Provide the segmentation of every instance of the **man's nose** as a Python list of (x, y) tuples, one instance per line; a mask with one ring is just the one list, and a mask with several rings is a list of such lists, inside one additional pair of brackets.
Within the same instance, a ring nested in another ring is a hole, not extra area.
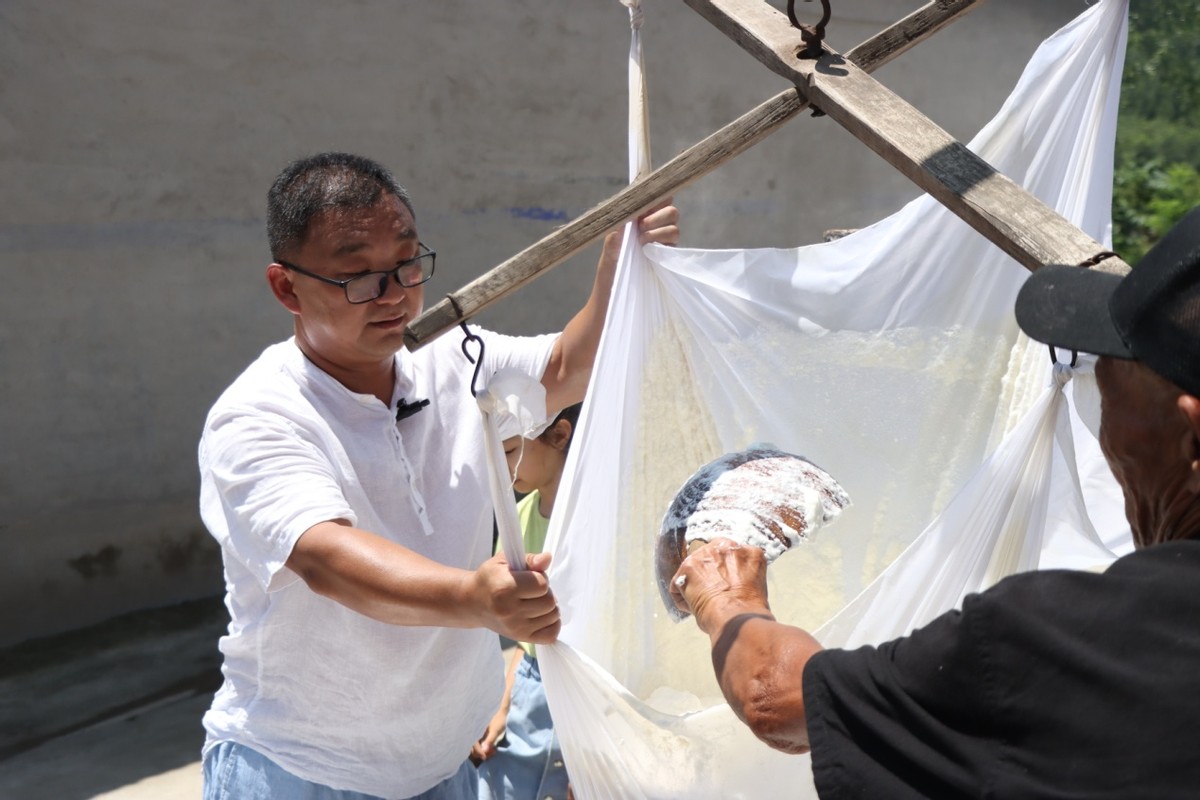
[(399, 283), (398, 273), (391, 273), (381, 278), (380, 289), (380, 294), (374, 302), (388, 304), (394, 304), (403, 300), (406, 296), (408, 289)]

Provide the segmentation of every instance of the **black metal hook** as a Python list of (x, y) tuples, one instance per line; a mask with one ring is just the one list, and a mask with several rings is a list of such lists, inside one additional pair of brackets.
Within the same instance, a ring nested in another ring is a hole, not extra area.
[[(478, 392), (476, 385), (481, 369), (484, 351), (484, 342), (479, 336), (471, 332), (468, 327), (466, 321), (458, 323), (464, 332), (465, 338), (461, 344), (461, 348), (464, 355), (474, 366), (475, 364), (471, 382), (471, 392), (473, 397), (478, 397)], [(468, 350), (468, 343), (475, 343), (478, 348), (477, 356), (473, 358)]]
[[(1050, 358), (1052, 363), (1056, 365), (1060, 363), (1057, 357), (1057, 349), (1054, 345), (1049, 345)], [(1071, 358), (1069, 366), (1073, 368), (1077, 367), (1078, 361), (1078, 351), (1071, 349)]]
[[(800, 54), (800, 58), (809, 59), (818, 59), (824, 51), (822, 45), (826, 26), (830, 20), (831, 16), (830, 0), (821, 0), (823, 11), (822, 17), (818, 23), (812, 26), (801, 24), (795, 14), (795, 0), (788, 0), (787, 9), (788, 18), (792, 26), (800, 30), (803, 40), (806, 44), (805, 50)], [(807, 3), (813, 0), (806, 0)]]
[[(1078, 266), (1082, 268), (1087, 268), (1096, 266), (1105, 260), (1111, 257), (1115, 257), (1120, 258), (1118, 254), (1112, 251), (1100, 251), (1091, 257), (1079, 263)], [(1049, 345), (1050, 357), (1052, 364), (1059, 364), (1057, 356), (1057, 349), (1054, 345)], [(1075, 368), (1078, 362), (1078, 351), (1071, 349), (1071, 360), (1069, 366)]]

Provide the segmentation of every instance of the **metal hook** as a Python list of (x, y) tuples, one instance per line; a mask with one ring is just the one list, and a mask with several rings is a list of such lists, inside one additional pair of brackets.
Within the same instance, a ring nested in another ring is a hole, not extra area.
[[(801, 24), (795, 14), (795, 0), (788, 0), (787, 9), (788, 18), (792, 26), (800, 30), (806, 47), (799, 57), (806, 59), (817, 59), (822, 55), (823, 51), (822, 43), (824, 38), (825, 28), (831, 17), (831, 11), (830, 0), (821, 0), (823, 11), (822, 19), (815, 26), (810, 26)], [(807, 3), (813, 0), (806, 0)]]
[[(1057, 357), (1057, 348), (1052, 345), (1048, 345), (1052, 364), (1056, 365), (1060, 363)], [(1069, 366), (1073, 368), (1077, 367), (1078, 361), (1078, 351), (1071, 349), (1071, 360)]]
[[(1112, 251), (1100, 251), (1091, 257), (1081, 262), (1077, 266), (1083, 268), (1087, 268), (1096, 266), (1106, 259), (1113, 257), (1119, 258), (1118, 254)], [(1060, 364), (1057, 357), (1057, 348), (1049, 344), (1050, 358), (1054, 365)], [(1071, 349), (1071, 360), (1069, 366), (1074, 369), (1078, 363), (1078, 351)]]
[(1111, 257), (1120, 257), (1117, 253), (1110, 251), (1101, 251), (1090, 258), (1079, 263), (1078, 266), (1083, 267), (1089, 267), (1096, 266), (1105, 260)]
[[(471, 392), (473, 397), (478, 397), (478, 392), (476, 385), (481, 369), (484, 351), (484, 342), (479, 336), (471, 332), (468, 327), (466, 321), (458, 323), (464, 332), (465, 338), (461, 344), (461, 348), (464, 355), (471, 363), (475, 365), (471, 383)], [(477, 357), (473, 358), (468, 350), (468, 344), (474, 342), (478, 347)]]

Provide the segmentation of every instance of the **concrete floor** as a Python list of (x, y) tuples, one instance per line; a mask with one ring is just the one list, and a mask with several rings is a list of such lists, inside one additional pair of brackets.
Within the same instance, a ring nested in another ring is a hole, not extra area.
[(129, 800), (194, 800), (201, 796), (200, 752), (204, 737), (201, 720), (220, 681), (217, 641), (227, 622), (219, 597), (127, 615), (94, 627), (0, 650), (0, 798), (7, 800), (83, 800), (94, 798)]
[(108, 800), (196, 800), (201, 797), (202, 785), (199, 756), (204, 734), (199, 722), (211, 699), (209, 692), (192, 692), (161, 700), (154, 705), (113, 718), (49, 741), (0, 762), (0, 797), (16, 800), (87, 800), (93, 798)]
[[(165, 608), (128, 614), (95, 627), (0, 649), (0, 800), (198, 800), (202, 791), (200, 755), (204, 737), (201, 719), (221, 681), (218, 642), (228, 620), (220, 598), (215, 597)], [(514, 643), (502, 639), (505, 649)]]

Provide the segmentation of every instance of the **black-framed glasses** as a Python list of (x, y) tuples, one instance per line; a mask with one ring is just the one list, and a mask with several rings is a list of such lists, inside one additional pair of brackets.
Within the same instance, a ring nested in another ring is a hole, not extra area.
[(349, 303), (358, 304), (369, 302), (382, 296), (386, 291), (389, 278), (393, 278), (401, 287), (410, 288), (422, 284), (431, 278), (435, 270), (436, 252), (418, 241), (419, 254), (415, 257), (401, 262), (390, 270), (365, 272), (347, 279), (335, 279), (320, 275), (283, 260), (277, 261), (281, 266), (298, 273), (342, 288)]

